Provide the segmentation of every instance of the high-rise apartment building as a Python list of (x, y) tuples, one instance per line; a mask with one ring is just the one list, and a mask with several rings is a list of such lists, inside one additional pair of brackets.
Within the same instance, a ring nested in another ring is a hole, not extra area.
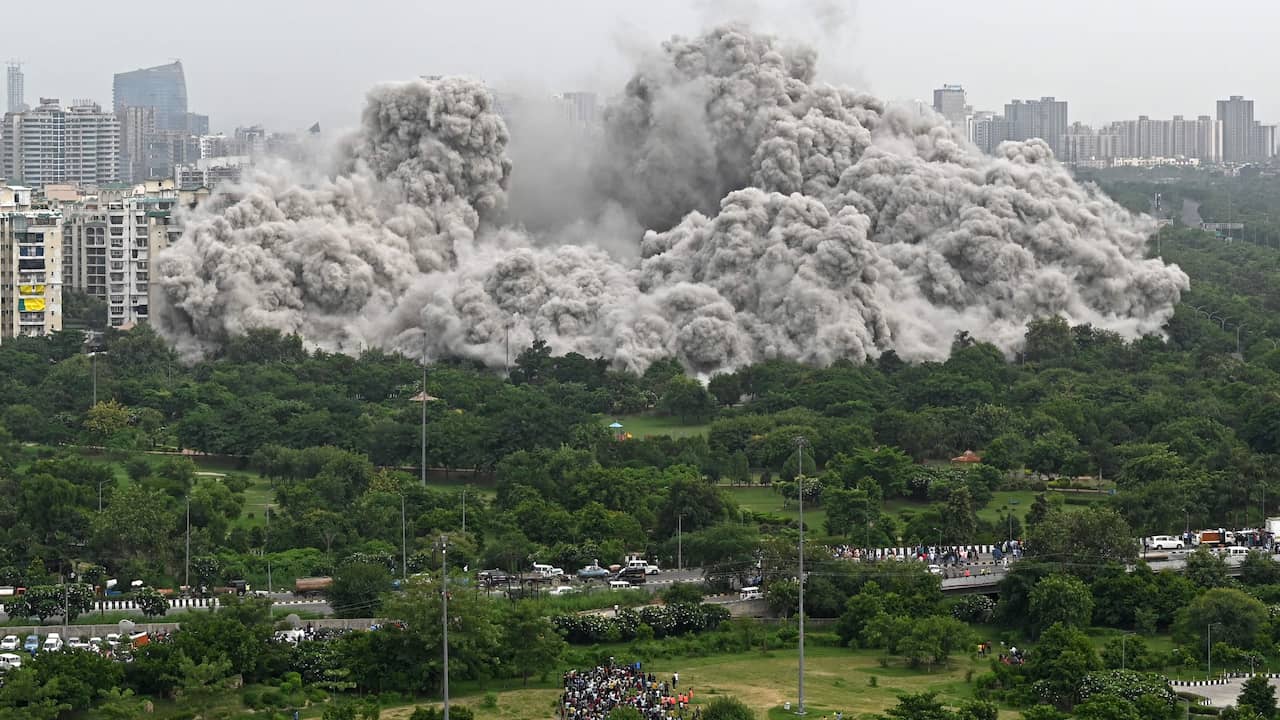
[(176, 61), (170, 64), (116, 74), (113, 83), (113, 111), (119, 115), (126, 107), (156, 107), (156, 126), (158, 130), (188, 132), (188, 112), (187, 93), (182, 62)]
[(4, 338), (47, 335), (62, 329), (61, 259), (62, 245), (62, 219), (59, 213), (33, 206), (34, 189), (23, 186), (0, 186), (0, 343)]
[(1207, 115), (1202, 115), (1197, 118), (1196, 125), (1196, 152), (1195, 156), (1205, 163), (1219, 163), (1223, 161), (1223, 123)]
[(6, 85), (7, 95), (7, 113), (20, 113), (26, 110), (24, 95), (24, 74), (20, 63), (10, 62), (7, 67)]
[(57, 99), (43, 97), (39, 106), (26, 112), (6, 114), (0, 145), (0, 175), (11, 181), (34, 187), (56, 184), (98, 185), (117, 182), (119, 177), (120, 143), (120, 126), (115, 116), (102, 111), (99, 105), (86, 101), (76, 101), (68, 108), (61, 107)]
[(933, 109), (945, 118), (952, 127), (959, 130), (967, 135), (968, 118), (970, 114), (970, 109), (966, 101), (966, 93), (961, 85), (946, 85), (933, 91)]
[(1053, 150), (1056, 156), (1061, 156), (1063, 137), (1068, 127), (1068, 105), (1066, 101), (1058, 101), (1053, 97), (1043, 97), (1039, 100), (1015, 101), (1005, 105), (1005, 117), (1010, 125), (1011, 139), (1024, 140), (1035, 138), (1043, 139)]
[(568, 120), (575, 125), (583, 128), (592, 129), (598, 126), (600, 122), (598, 98), (594, 92), (565, 92), (558, 97), (566, 105), (566, 115)]
[(1222, 123), (1223, 151), (1222, 161), (1227, 162), (1246, 162), (1251, 160), (1251, 137), (1254, 125), (1253, 110), (1253, 101), (1244, 99), (1243, 96), (1233, 95), (1227, 100), (1217, 100), (1217, 120)]
[(146, 182), (139, 185), (119, 185), (100, 188), (97, 193), (63, 206), (65, 218), (62, 230), (62, 273), (69, 286), (105, 300), (108, 307), (108, 323), (114, 328), (129, 323), (146, 322), (149, 318), (151, 288), (150, 279), (152, 262), (158, 253), (175, 240), (180, 231), (173, 221), (173, 211), (179, 202), (176, 186), (172, 180)]
[(1010, 125), (1005, 117), (989, 111), (980, 111), (974, 114), (973, 127), (973, 141), (977, 147), (987, 154), (992, 154), (999, 145), (1012, 137)]

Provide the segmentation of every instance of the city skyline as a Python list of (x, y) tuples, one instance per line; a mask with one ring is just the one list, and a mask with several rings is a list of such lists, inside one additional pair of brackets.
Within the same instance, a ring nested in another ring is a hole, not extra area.
[[(112, 74), (182, 60), (186, 68), (192, 106), (212, 114), (217, 131), (255, 123), (282, 130), (300, 130), (318, 121), (326, 128), (346, 128), (355, 124), (366, 92), (374, 83), (433, 74), (466, 74), (504, 91), (551, 92), (594, 91), (604, 100), (620, 92), (636, 54), (673, 34), (690, 34), (710, 24), (746, 17), (757, 27), (817, 45), (819, 77), (895, 100), (928, 100), (932, 88), (963, 83), (975, 108), (997, 110), (1011, 98), (1067, 97), (1075, 119), (1095, 126), (1121, 117), (1213, 114), (1215, 101), (1235, 94), (1255, 98), (1258, 119), (1280, 119), (1280, 97), (1267, 96), (1273, 86), (1267, 70), (1280, 58), (1259, 29), (1280, 22), (1280, 6), (1241, 2), (1224, 16), (1251, 18), (1245, 29), (1207, 25), (1171, 3), (1168, 13), (1151, 14), (1133, 6), (1108, 7), (1106, 24), (1091, 20), (1105, 4), (1087, 1), (1064, 8), (996, 1), (982, 14), (915, 1), (887, 4), (814, 0), (799, 9), (776, 0), (680, 3), (660, 0), (643, 8), (605, 7), (586, 2), (564, 2), (552, 10), (487, 1), (457, 7), (405, 8), (374, 0), (354, 13), (287, 2), (250, 6), (257, 21), (245, 24), (233, 1), (219, 13), (200, 13), (199, 21), (209, 32), (160, 34), (105, 7), (74, 1), (69, 4), (83, 21), (68, 29), (67, 42), (51, 46), (30, 35), (8, 38), (3, 53), (24, 59), (27, 103), (38, 97), (88, 98), (110, 108)], [(91, 39), (98, 31), (112, 36), (119, 51), (104, 59)], [(277, 31), (282, 21), (290, 24), (289, 44), (283, 46)], [(236, 38), (237, 53), (226, 53), (226, 38)], [(491, 26), (495, 13), (505, 18), (501, 28)], [(1158, 73), (1149, 64), (1157, 55), (1162, 62)], [(582, 63), (586, 56), (607, 61)]]

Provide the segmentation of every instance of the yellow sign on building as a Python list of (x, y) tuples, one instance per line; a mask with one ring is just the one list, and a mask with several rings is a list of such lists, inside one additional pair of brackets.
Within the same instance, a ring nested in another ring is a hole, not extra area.
[(19, 298), (19, 312), (43, 312), (46, 304), (44, 298)]
[(45, 285), (19, 285), (20, 294), (24, 296), (40, 296), (44, 295), (45, 289)]

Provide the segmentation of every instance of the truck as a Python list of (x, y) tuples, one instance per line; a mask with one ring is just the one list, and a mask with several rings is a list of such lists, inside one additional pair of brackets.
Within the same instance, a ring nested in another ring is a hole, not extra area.
[(1268, 517), (1266, 520), (1265, 530), (1273, 535), (1280, 536), (1280, 517)]
[(294, 596), (317, 596), (322, 594), (333, 584), (333, 578), (328, 576), (323, 576), (319, 577), (307, 577), (295, 579)]
[(1228, 545), (1227, 533), (1219, 530), (1203, 530), (1198, 533), (1198, 544), (1208, 546)]

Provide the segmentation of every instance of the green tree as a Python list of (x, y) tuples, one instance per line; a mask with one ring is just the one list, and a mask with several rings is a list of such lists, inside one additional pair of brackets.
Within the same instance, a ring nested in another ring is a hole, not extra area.
[(703, 715), (704, 720), (755, 720), (756, 714), (742, 701), (732, 697), (721, 696), (715, 698), (707, 705)]
[(134, 593), (133, 598), (139, 610), (149, 617), (159, 617), (165, 615), (169, 607), (168, 601), (163, 594), (152, 588), (143, 588)]
[(391, 573), (381, 564), (362, 562), (345, 563), (338, 567), (333, 576), (333, 582), (326, 594), (330, 603), (338, 617), (377, 617), (381, 604), (381, 596), (391, 590)]
[(945, 708), (938, 699), (935, 691), (917, 694), (904, 694), (898, 696), (898, 704), (888, 710), (883, 715), (877, 716), (883, 720), (956, 720), (955, 715)]
[(1184, 574), (1191, 582), (1200, 587), (1205, 588), (1223, 587), (1229, 584), (1228, 567), (1225, 560), (1202, 545), (1185, 557), (1185, 567)]
[(1280, 583), (1280, 564), (1272, 560), (1270, 555), (1256, 550), (1251, 550), (1245, 557), (1240, 566), (1240, 578), (1243, 583), (1251, 586), (1266, 585)]
[(100, 401), (88, 410), (84, 423), (85, 427), (91, 434), (95, 442), (103, 443), (129, 426), (130, 410), (114, 399)]
[(1069, 626), (1083, 628), (1088, 626), (1093, 613), (1094, 601), (1089, 587), (1076, 577), (1065, 575), (1051, 575), (1040, 580), (1030, 592), (1028, 621), (1033, 631), (1038, 634), (1056, 623), (1062, 623)]
[(1267, 720), (1274, 720), (1277, 714), (1277, 704), (1275, 688), (1271, 684), (1267, 675), (1254, 675), (1246, 680), (1237, 699), (1237, 706), (1247, 706)]
[(1090, 577), (1111, 563), (1128, 564), (1136, 558), (1137, 547), (1130, 527), (1115, 510), (1102, 506), (1092, 506), (1079, 510), (1052, 508), (1034, 525), (1029, 524), (1027, 535), (1027, 557), (1051, 564), (1062, 564), (1062, 571), (1084, 577)]
[(526, 686), (530, 674), (537, 672), (543, 676), (558, 664), (567, 648), (567, 643), (557, 632), (547, 617), (543, 616), (537, 606), (529, 602), (520, 602), (508, 615), (503, 624), (503, 644), (505, 648), (504, 656), (507, 662), (522, 677), (522, 684)]
[(1231, 588), (1213, 588), (1198, 596), (1179, 612), (1174, 628), (1174, 639), (1198, 653), (1203, 653), (1210, 625), (1214, 643), (1220, 643), (1247, 650), (1259, 649), (1267, 645), (1265, 634), (1268, 618), (1267, 607), (1257, 599), (1239, 590)]
[(1080, 684), (1086, 675), (1102, 668), (1102, 663), (1090, 639), (1080, 630), (1060, 623), (1052, 626), (1043, 632), (1024, 666), (1024, 671), (1033, 684), (1033, 689), (1042, 701), (1061, 707), (1068, 707), (1076, 702)]
[(664, 603), (669, 605), (682, 603), (695, 604), (701, 603), (704, 596), (704, 588), (696, 583), (675, 582), (660, 593)]
[(682, 423), (698, 422), (709, 417), (715, 412), (715, 401), (698, 380), (680, 375), (669, 378), (659, 401), (659, 408), (668, 414), (678, 416)]

